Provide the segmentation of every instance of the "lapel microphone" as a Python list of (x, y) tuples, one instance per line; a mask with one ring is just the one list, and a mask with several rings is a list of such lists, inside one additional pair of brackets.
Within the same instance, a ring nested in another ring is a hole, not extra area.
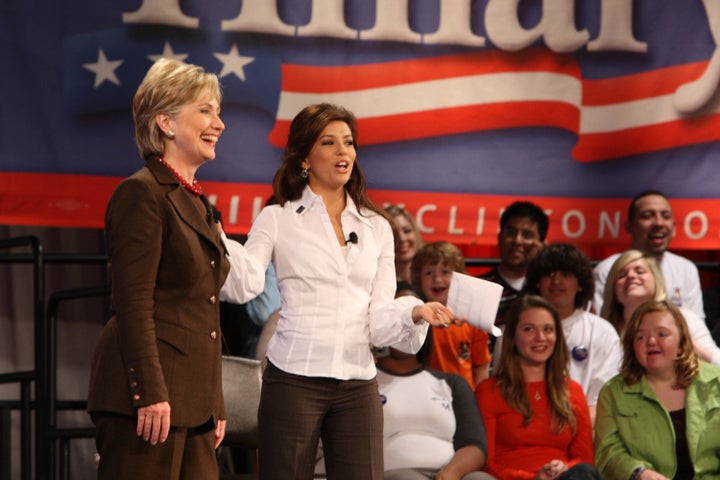
[(346, 241), (346, 243), (358, 244), (358, 236), (354, 231), (349, 233), (349, 237)]

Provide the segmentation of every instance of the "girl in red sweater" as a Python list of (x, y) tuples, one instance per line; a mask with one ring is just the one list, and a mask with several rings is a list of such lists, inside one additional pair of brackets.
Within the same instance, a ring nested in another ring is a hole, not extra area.
[(581, 386), (567, 377), (568, 352), (557, 313), (549, 303), (540, 296), (528, 295), (517, 300), (511, 308), (506, 320), (500, 364), (496, 368), (495, 376), (481, 383), (476, 390), (476, 397), (486, 426), (488, 445), (488, 457), (485, 470), (496, 478), (506, 480), (601, 480), (594, 465), (592, 430), (587, 402)]

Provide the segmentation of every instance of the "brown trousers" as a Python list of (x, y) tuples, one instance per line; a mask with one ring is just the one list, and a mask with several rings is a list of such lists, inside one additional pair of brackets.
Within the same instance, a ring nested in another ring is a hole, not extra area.
[(136, 434), (137, 419), (123, 416), (93, 414), (93, 420), (97, 428), (96, 447), (100, 456), (97, 479), (102, 480), (126, 479), (139, 480), (201, 480), (218, 478), (218, 470), (214, 444), (214, 430), (212, 420), (200, 427), (192, 428), (172, 427), (168, 438), (164, 443), (151, 445)]
[(313, 478), (318, 451), (318, 442), (322, 439), (327, 476), (328, 480), (383, 480), (382, 409), (376, 380), (339, 380), (330, 378), (308, 377), (286, 373), (268, 363), (263, 378), (259, 415), (259, 475), (261, 480), (308, 480)]

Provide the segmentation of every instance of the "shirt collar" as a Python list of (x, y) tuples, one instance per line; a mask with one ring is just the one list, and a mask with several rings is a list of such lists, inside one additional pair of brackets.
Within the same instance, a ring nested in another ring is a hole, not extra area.
[[(316, 205), (322, 204), (322, 198), (313, 192), (307, 184), (302, 193), (301, 198), (294, 202), (293, 205), (294, 209), (297, 214), (302, 215), (311, 210)], [(360, 214), (354, 201), (353, 201), (346, 192), (346, 206), (343, 214), (347, 213), (353, 215), (358, 220), (370, 226), (371, 224), (369, 218)]]
[[(693, 380), (693, 383), (710, 383), (720, 376), (720, 369), (713, 368), (709, 368), (702, 361), (700, 364), (700, 369), (697, 375)], [(646, 396), (654, 395), (651, 388), (647, 382), (647, 378), (644, 374), (639, 381), (632, 385), (627, 385), (623, 380), (623, 391), (629, 393), (634, 393), (643, 394)]]

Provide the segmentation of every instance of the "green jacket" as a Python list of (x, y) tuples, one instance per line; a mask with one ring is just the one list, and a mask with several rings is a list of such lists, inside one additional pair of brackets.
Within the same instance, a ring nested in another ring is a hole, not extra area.
[[(618, 375), (606, 383), (601, 391), (597, 407), (595, 450), (596, 465), (605, 480), (628, 480), (636, 467), (644, 466), (673, 479), (676, 471), (675, 433), (669, 414), (648, 384), (645, 377), (633, 385), (625, 385), (622, 376)], [(701, 362), (700, 372), (686, 392), (686, 433), (690, 456), (694, 466), (696, 480), (720, 478), (720, 368)]]

